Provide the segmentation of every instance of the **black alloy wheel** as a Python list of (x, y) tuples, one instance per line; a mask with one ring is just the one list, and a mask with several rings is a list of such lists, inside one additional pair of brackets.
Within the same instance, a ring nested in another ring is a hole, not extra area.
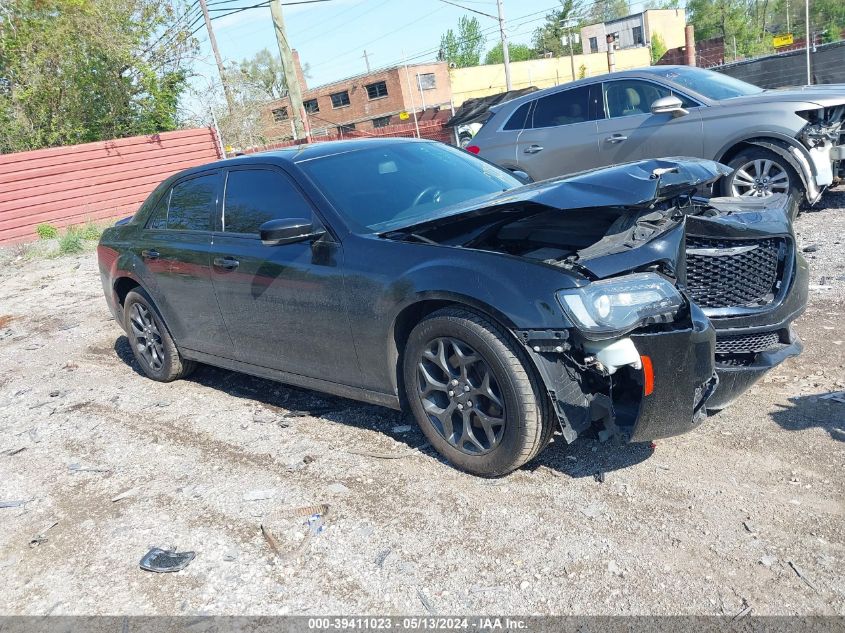
[(452, 464), (476, 475), (491, 477), (507, 474), (534, 458), (549, 442), (557, 421), (549, 405), (548, 397), (525, 350), (505, 329), (485, 315), (458, 306), (441, 309), (425, 317), (411, 331), (402, 354), (403, 381), (407, 401), (421, 429), (434, 448)]
[(417, 364), (418, 382), (417, 387), (419, 396), (430, 421), (441, 436), (454, 448), (469, 455), (478, 455), (486, 453), (497, 447), (501, 441), (506, 423), (506, 411), (499, 386), (489, 365), (480, 354), (466, 343), (452, 337), (437, 337), (431, 341), (423, 351)]

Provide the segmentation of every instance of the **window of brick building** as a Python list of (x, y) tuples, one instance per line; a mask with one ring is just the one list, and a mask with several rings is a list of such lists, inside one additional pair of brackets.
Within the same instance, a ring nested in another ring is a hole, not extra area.
[(373, 118), (372, 123), (374, 128), (381, 128), (389, 125), (391, 120), (391, 116), (382, 116), (384, 117)]
[(348, 91), (341, 91), (343, 92), (334, 93), (330, 95), (333, 108), (338, 108), (350, 105), (350, 100)]
[(365, 86), (368, 96), (370, 100), (386, 97), (388, 94), (387, 86), (385, 81), (380, 81)]
[(287, 107), (280, 107), (272, 110), (272, 114), (274, 122), (282, 122), (288, 120), (289, 116)]
[(317, 99), (304, 100), (303, 104), (304, 108), (307, 113), (315, 113), (319, 112), (319, 105)]
[(422, 90), (430, 90), (436, 88), (436, 79), (434, 73), (424, 73), (418, 75), (419, 85)]

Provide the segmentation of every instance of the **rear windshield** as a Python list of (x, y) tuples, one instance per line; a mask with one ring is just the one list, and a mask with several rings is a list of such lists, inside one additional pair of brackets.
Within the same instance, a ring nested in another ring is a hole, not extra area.
[(465, 152), (441, 143), (425, 142), (408, 142), (345, 152), (303, 161), (297, 165), (311, 178), (355, 232), (378, 233), (418, 223), (442, 215), (445, 208), (521, 186), (521, 182), (506, 171)]

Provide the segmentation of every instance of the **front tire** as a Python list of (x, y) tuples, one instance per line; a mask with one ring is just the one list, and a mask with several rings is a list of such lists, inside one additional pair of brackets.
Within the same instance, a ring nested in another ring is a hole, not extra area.
[(792, 221), (797, 217), (804, 194), (801, 180), (795, 170), (784, 158), (772, 151), (758, 147), (749, 147), (738, 154), (728, 164), (734, 171), (723, 182), (723, 195), (741, 197), (766, 197), (776, 193), (782, 193), (789, 196), (789, 216)]
[(167, 382), (186, 377), (194, 370), (196, 365), (194, 361), (187, 360), (182, 357), (148, 294), (141, 287), (128, 292), (124, 302), (124, 328), (127, 333), (134, 357), (147, 377), (160, 382)]
[(535, 457), (551, 437), (546, 397), (523, 350), (519, 349), (499, 326), (482, 315), (461, 308), (446, 308), (429, 315), (412, 330), (404, 351), (403, 372), (407, 399), (421, 429), (434, 448), (456, 467), (483, 477), (495, 477), (509, 473)]

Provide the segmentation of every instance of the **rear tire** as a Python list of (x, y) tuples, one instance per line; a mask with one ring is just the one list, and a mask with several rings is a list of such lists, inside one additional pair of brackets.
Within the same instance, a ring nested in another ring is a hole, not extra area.
[(147, 377), (160, 382), (168, 382), (188, 376), (197, 367), (194, 361), (184, 359), (179, 352), (171, 336), (148, 294), (139, 286), (128, 293), (124, 302), (124, 328), (127, 333), (134, 357)]
[(548, 399), (524, 351), (513, 343), (505, 331), (485, 316), (460, 308), (446, 308), (433, 313), (418, 324), (411, 332), (403, 356), (403, 374), (407, 400), (421, 429), (434, 448), (452, 464), (461, 469), (483, 477), (494, 477), (507, 474), (535, 457), (550, 440)]
[(774, 152), (760, 147), (752, 146), (741, 151), (728, 164), (734, 171), (722, 182), (722, 194), (728, 196), (742, 196), (765, 197), (774, 193), (786, 193), (789, 197), (789, 216), (792, 221), (797, 217), (804, 196), (803, 183), (793, 167), (781, 156)]

